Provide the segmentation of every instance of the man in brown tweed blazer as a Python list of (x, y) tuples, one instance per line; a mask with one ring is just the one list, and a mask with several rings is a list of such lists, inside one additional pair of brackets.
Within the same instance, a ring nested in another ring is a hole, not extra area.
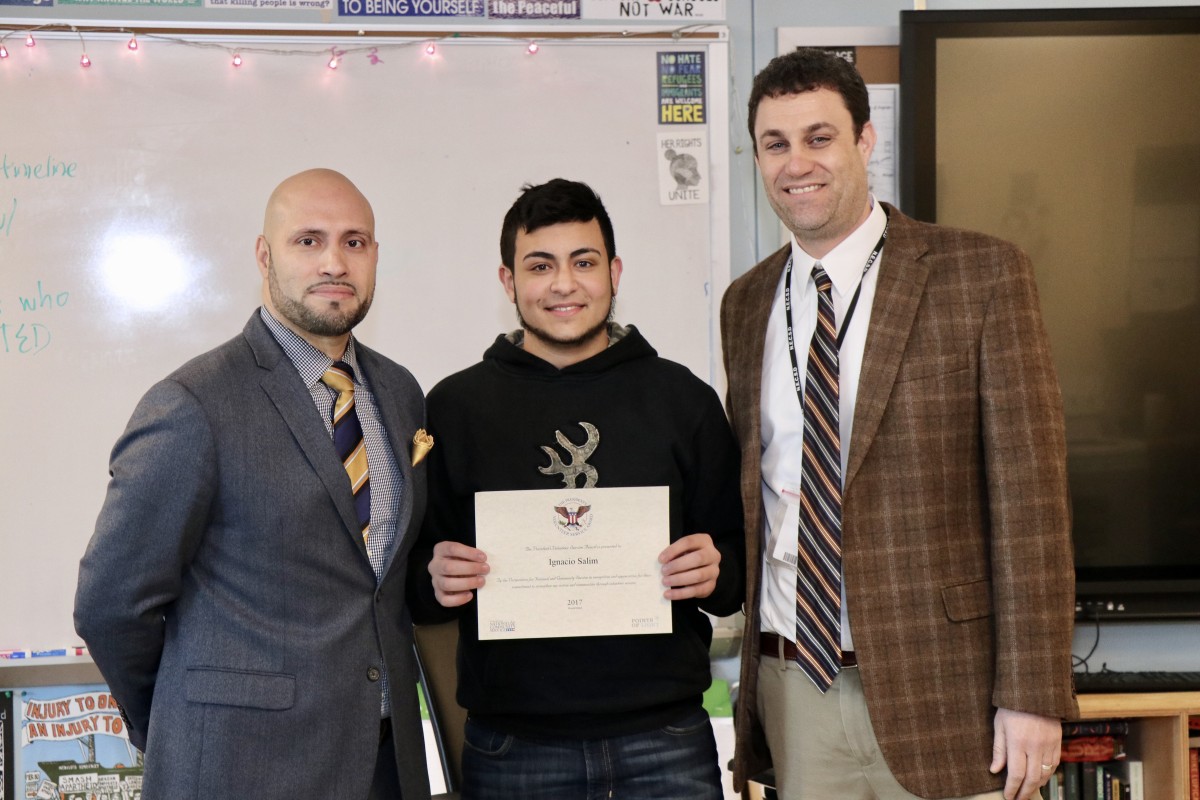
[[(797, 799), (1034, 797), (1059, 762), (1060, 720), (1076, 714), (1070, 660), (1074, 592), (1062, 406), (1029, 261), (1015, 246), (988, 236), (917, 222), (869, 195), (866, 168), (875, 141), (863, 79), (846, 62), (812, 49), (775, 58), (755, 80), (748, 122), (767, 197), (794, 240), (733, 283), (722, 302), (721, 319), (729, 411), (742, 453), (742, 494), (746, 517), (748, 603), (736, 726), (735, 786), (774, 764), (780, 798)], [(831, 276), (840, 347), (840, 452), (842, 462), (841, 667), (827, 692), (821, 692), (797, 666), (795, 606), (797, 529), (803, 435), (801, 401), (809, 340), (816, 324), (816, 291), (811, 273), (817, 262)], [(791, 322), (784, 311), (784, 273), (790, 258)], [(799, 371), (794, 380), (788, 340), (792, 338)]]

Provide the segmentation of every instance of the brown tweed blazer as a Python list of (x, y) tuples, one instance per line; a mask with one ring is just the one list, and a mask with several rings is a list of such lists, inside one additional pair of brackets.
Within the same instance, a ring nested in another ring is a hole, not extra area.
[[(1077, 714), (1070, 665), (1074, 596), (1062, 402), (1040, 314), (1031, 263), (1015, 246), (989, 236), (917, 222), (886, 205), (891, 220), (866, 342), (844, 490), (843, 558), (849, 613), (870, 717), (886, 761), (900, 783), (917, 796), (934, 798), (982, 793), (1002, 786), (1002, 777), (989, 774), (995, 708), (1001, 707), (1067, 719)], [(723, 356), (729, 381), (728, 410), (740, 445), (747, 540), (747, 634), (743, 641), (734, 780), (737, 787), (771, 763), (756, 711), (762, 525), (760, 392), (767, 319), (790, 250), (785, 246), (732, 284), (721, 301)]]

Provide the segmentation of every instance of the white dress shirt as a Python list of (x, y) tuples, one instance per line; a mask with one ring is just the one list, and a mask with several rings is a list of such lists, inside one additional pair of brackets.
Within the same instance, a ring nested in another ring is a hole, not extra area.
[[(795, 553), (798, 534), (798, 499), (802, 470), (803, 412), (797, 396), (788, 349), (784, 299), (784, 282), (782, 278), (776, 291), (766, 333), (761, 391), (763, 500), (764, 510), (761, 622), (762, 631), (773, 632), (792, 642), (796, 637), (796, 572), (793, 566), (772, 558), (772, 543), (778, 541)], [(872, 199), (872, 209), (867, 219), (819, 262), (833, 282), (832, 296), (839, 335), (852, 299), (861, 282), (861, 292), (841, 345), (839, 359), (839, 420), (842, 470), (844, 476), (848, 459), (859, 378), (880, 265), (886, 254), (881, 254), (864, 276), (863, 270), (884, 229), (887, 219), (881, 205)], [(800, 380), (803, 387), (809, 344), (817, 321), (817, 294), (811, 272), (817, 260), (805, 252), (793, 236), (791, 284), (793, 331)], [(842, 650), (853, 650), (843, 581), (841, 619)]]

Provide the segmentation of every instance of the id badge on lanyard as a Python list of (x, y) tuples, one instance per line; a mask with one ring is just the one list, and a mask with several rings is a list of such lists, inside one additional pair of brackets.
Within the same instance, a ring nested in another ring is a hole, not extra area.
[[(768, 560), (776, 567), (795, 569), (798, 561), (798, 540), (800, 495), (785, 489), (781, 493), (770, 521), (770, 534), (766, 550)], [(784, 287), (784, 304), (788, 346), (798, 403), (803, 407), (803, 391), (800, 380), (800, 366), (797, 358), (791, 308), (791, 276), (793, 260), (790, 256), (785, 268)], [(837, 336), (836, 344), (839, 351), (856, 308), (862, 287), (862, 280), (878, 258), (886, 242), (890, 220), (885, 220), (883, 232), (867, 260)]]
[(798, 538), (796, 533), (799, 526), (799, 508), (800, 498), (799, 494), (783, 489), (770, 520), (770, 533), (766, 551), (768, 560), (776, 567), (795, 570), (798, 559)]

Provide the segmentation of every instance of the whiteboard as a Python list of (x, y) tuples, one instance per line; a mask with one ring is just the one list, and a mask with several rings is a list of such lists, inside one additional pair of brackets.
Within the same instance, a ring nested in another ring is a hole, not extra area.
[[(374, 205), (381, 250), (375, 305), (356, 333), (362, 341), (409, 367), (424, 388), (478, 360), (497, 334), (515, 328), (515, 315), (497, 280), (499, 224), (522, 184), (562, 176), (587, 181), (600, 193), (615, 223), (617, 250), (625, 265), (616, 317), (639, 327), (660, 353), (719, 383), (715, 308), (728, 279), (727, 132), (707, 124), (711, 192), (707, 204), (665, 205), (660, 203), (658, 125), (657, 51), (706, 51), (709, 120), (727, 120), (728, 46), (720, 41), (546, 41), (535, 57), (514, 41), (443, 41), (432, 59), (418, 46), (379, 49), (378, 64), (359, 54), (330, 71), (321, 56), (254, 52), (253, 46), (280, 50), (294, 46), (275, 38), (239, 43), (246, 61), (233, 69), (228, 51), (142, 37), (136, 54), (120, 39), (91, 36), (86, 43), (93, 66), (80, 68), (80, 39), (41, 37), (33, 49), (10, 37), (11, 57), (0, 63), (0, 426), (4, 447), (0, 525), (0, 648), (51, 648), (76, 643), (71, 614), (78, 566), (104, 495), (109, 451), (145, 390), (188, 359), (238, 334), (259, 301), (260, 281), (252, 251), (268, 194), (282, 178), (315, 165), (338, 169), (354, 180)], [(319, 50), (324, 44), (309, 37), (294, 49)]]

